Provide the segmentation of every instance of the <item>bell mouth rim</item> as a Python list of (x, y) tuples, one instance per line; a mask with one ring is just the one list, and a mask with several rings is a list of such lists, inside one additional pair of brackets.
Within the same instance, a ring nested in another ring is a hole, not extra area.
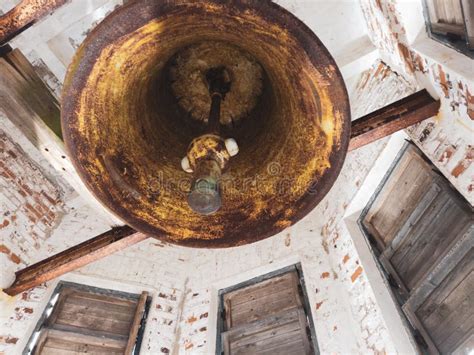
[[(81, 179), (92, 193), (103, 206), (137, 231), (147, 234), (163, 241), (182, 246), (198, 248), (225, 248), (253, 243), (267, 238), (274, 235), (295, 224), (313, 210), (329, 192), (340, 173), (347, 153), (350, 136), (350, 112), (347, 91), (341, 74), (334, 60), (326, 48), (315, 34), (301, 21), (288, 11), (269, 0), (233, 0), (229, 2), (236, 12), (248, 10), (256, 11), (259, 15), (281, 27), (285, 27), (298, 42), (313, 64), (321, 69), (330, 65), (333, 66), (332, 78), (334, 82), (329, 91), (341, 101), (337, 103), (342, 117), (342, 125), (339, 143), (333, 147), (329, 157), (330, 168), (326, 169), (315, 186), (316, 192), (312, 194), (306, 193), (295, 204), (297, 211), (291, 218), (287, 218), (288, 224), (249, 231), (245, 234), (230, 238), (202, 239), (196, 238), (176, 239), (172, 238), (166, 233), (135, 218), (124, 208), (98, 194), (90, 180), (87, 172), (77, 158), (76, 153), (80, 144), (71, 124), (73, 120), (78, 102), (79, 95), (86, 86), (87, 79), (94, 65), (94, 60), (99, 57), (102, 51), (108, 44), (117, 40), (127, 33), (131, 33), (149, 22), (154, 18), (168, 14), (176, 7), (184, 6), (180, 0), (170, 1), (157, 5), (155, 1), (143, 0), (129, 3), (116, 10), (110, 15), (90, 33), (76, 54), (71, 65), (68, 70), (64, 84), (61, 117), (64, 142), (72, 162)], [(122, 29), (126, 33), (109, 33), (103, 39), (101, 33), (104, 23), (109, 23), (130, 10), (139, 12), (139, 6), (152, 3), (157, 12), (148, 14), (149, 18), (143, 17), (124, 24)], [(202, 2), (222, 7), (222, 1), (216, 0), (207, 0)], [(281, 215), (274, 216), (273, 220), (285, 219), (282, 211)], [(322, 58), (326, 65), (319, 64)]]

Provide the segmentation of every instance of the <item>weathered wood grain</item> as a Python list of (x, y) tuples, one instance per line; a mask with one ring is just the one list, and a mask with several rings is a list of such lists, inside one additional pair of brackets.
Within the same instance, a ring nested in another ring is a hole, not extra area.
[(422, 90), (405, 98), (371, 113), (352, 122), (351, 141), (350, 139), (349, 151), (356, 149), (411, 126), (426, 119), (433, 117), (438, 113), (440, 106), (440, 101), (434, 100), (426, 90)]
[(227, 329), (261, 319), (285, 310), (301, 307), (302, 303), (298, 291), (298, 281), (296, 273), (288, 273), (281, 276), (226, 294), (224, 298), (227, 317)]
[(374, 199), (369, 206), (362, 223), (378, 242), (380, 262), (396, 283), (394, 287), (399, 303), (410, 322), (423, 338), (430, 353), (453, 353), (462, 343), (467, 341), (474, 328), (474, 298), (471, 293), (474, 288), (474, 224), (472, 207), (452, 189), (447, 181), (435, 172), (430, 164), (423, 160), (414, 146), (409, 146), (403, 153)]
[(141, 295), (136, 307), (134, 315), (133, 321), (130, 328), (129, 333), (128, 339), (124, 354), (127, 355), (132, 355), (132, 353), (136, 343), (138, 334), (141, 324), (142, 319), (145, 311), (146, 303), (148, 296), (148, 294), (145, 290)]
[(30, 266), (17, 272), (15, 282), (9, 287), (3, 291), (10, 295), (15, 295), (76, 269), (142, 241), (148, 238), (146, 235), (139, 233), (127, 226), (113, 229), (92, 239)]

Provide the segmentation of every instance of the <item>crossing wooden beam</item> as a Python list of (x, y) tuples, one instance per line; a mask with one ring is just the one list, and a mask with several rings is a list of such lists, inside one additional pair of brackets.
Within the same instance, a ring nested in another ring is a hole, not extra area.
[(352, 122), (352, 126), (351, 139), (349, 147), (350, 151), (356, 149), (392, 134), (398, 131), (409, 127), (424, 120), (435, 116), (439, 111), (440, 105), (440, 101), (433, 99), (426, 90), (422, 90), (405, 98), (384, 107)]
[(7, 294), (13, 296), (74, 270), (142, 241), (148, 238), (146, 235), (137, 232), (130, 227), (125, 226), (114, 228), (96, 237), (30, 266), (15, 273), (15, 280), (9, 288), (2, 290)]
[(5, 14), (0, 16), (0, 46), (4, 44), (39, 20), (52, 12), (59, 7), (70, 1), (71, 0), (22, 0), (21, 2)]

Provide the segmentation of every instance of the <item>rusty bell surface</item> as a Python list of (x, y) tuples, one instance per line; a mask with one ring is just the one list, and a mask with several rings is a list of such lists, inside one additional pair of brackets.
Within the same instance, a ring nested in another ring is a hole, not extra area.
[[(348, 146), (350, 130), (350, 113), (347, 93), (340, 72), (328, 51), (311, 30), (287, 11), (268, 0), (234, 0), (172, 1), (140, 0), (131, 2), (116, 10), (92, 31), (77, 52), (67, 74), (63, 91), (62, 110), (63, 135), (71, 157), (82, 179), (99, 200), (126, 223), (137, 230), (168, 242), (195, 247), (226, 247), (247, 244), (273, 235), (292, 225), (312, 210), (328, 192), (340, 172)], [(193, 118), (193, 107), (197, 107), (199, 91), (191, 84), (173, 82), (182, 78), (192, 83), (201, 83), (201, 70), (211, 61), (229, 71), (232, 82), (224, 118), (231, 122), (233, 109), (239, 112), (239, 122), (221, 126), (221, 137), (236, 139), (240, 153), (230, 160), (220, 178), (222, 206), (216, 213), (206, 216), (193, 212), (186, 201), (193, 181), (180, 165), (191, 141), (206, 131), (202, 122)], [(192, 68), (193, 63), (176, 64), (184, 56), (197, 62), (191, 81), (186, 73), (175, 73), (180, 68)], [(252, 64), (253, 71), (242, 70), (238, 57)], [(250, 72), (258, 73), (258, 79), (244, 80), (242, 76)], [(197, 49), (193, 51), (188, 48), (212, 48), (216, 57)], [(240, 88), (240, 82), (256, 83), (253, 88)], [(235, 48), (242, 53), (225, 59)], [(246, 106), (238, 107), (241, 97), (245, 97)]]

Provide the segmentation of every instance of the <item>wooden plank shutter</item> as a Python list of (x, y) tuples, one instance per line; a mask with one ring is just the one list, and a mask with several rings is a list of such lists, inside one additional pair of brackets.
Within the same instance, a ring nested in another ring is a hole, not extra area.
[(454, 34), (463, 37), (465, 36), (465, 30), (464, 19), (461, 4), (461, 0), (426, 0), (431, 24), (431, 28), (434, 33), (443, 35)]
[(223, 301), (225, 313), (225, 330), (222, 334), (222, 348), (225, 354), (313, 354), (308, 332), (308, 321), (304, 309), (299, 276), (295, 270), (276, 277), (228, 293), (223, 296)]
[(122, 297), (118, 295), (93, 291), (86, 288), (65, 287), (61, 291), (51, 314), (41, 329), (40, 337), (33, 353), (42, 355), (75, 353), (76, 354), (132, 354), (137, 340), (137, 335), (143, 319), (148, 294), (144, 291), (139, 298)]
[(423, 159), (415, 146), (408, 146), (366, 210), (361, 222), (366, 231), (375, 240), (374, 244), (381, 264), (388, 274), (402, 308), (413, 326), (420, 334), (424, 340), (426, 348), (432, 353), (451, 353), (468, 342), (474, 331), (474, 299), (471, 294), (474, 287), (474, 228), (473, 209), (449, 185), (447, 181), (435, 171), (433, 166)]

